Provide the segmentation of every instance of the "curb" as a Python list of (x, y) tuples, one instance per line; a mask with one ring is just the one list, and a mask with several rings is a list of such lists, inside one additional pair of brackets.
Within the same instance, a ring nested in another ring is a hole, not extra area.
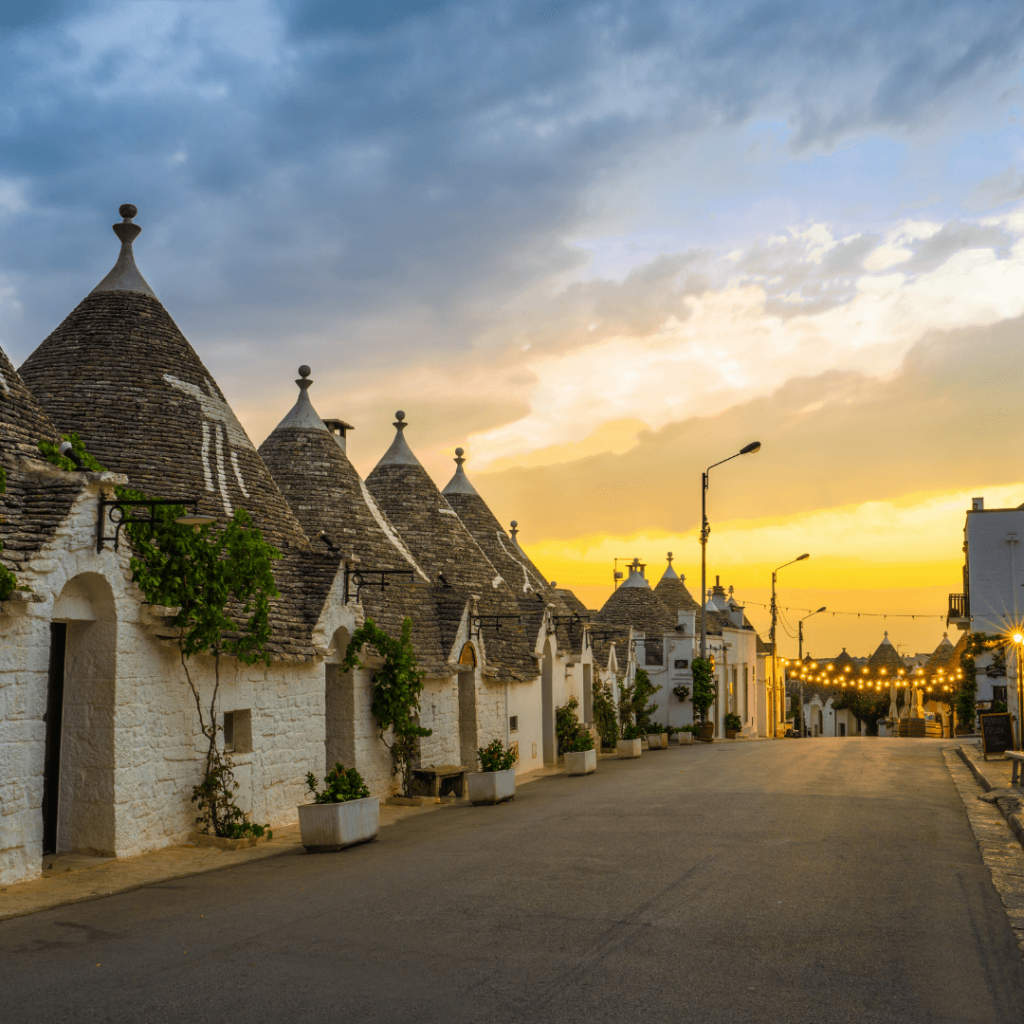
[(970, 770), (978, 782), (986, 792), (991, 791), (993, 787), (975, 762), (966, 751), (965, 747), (961, 745), (955, 748), (958, 754)]
[[(1020, 843), (1024, 847), (1024, 798), (1017, 792), (1003, 790), (1000, 786), (1000, 794), (995, 796), (995, 802)], [(972, 757), (968, 754), (963, 746), (957, 746), (955, 749), (986, 793), (991, 793), (995, 788)]]

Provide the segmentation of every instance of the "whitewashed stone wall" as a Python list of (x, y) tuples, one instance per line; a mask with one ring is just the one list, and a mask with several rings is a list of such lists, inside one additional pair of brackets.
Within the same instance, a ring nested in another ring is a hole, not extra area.
[[(197, 814), (190, 795), (202, 772), (205, 744), (176, 649), (154, 635), (158, 632), (130, 579), (127, 550), (95, 552), (95, 519), (99, 487), (121, 481), (112, 475), (86, 487), (52, 540), (20, 576), (33, 589), (29, 600), (6, 601), (0, 613), (0, 767), (0, 881), (7, 883), (38, 876), (41, 872), (43, 771), (51, 621), (56, 617), (68, 621), (58, 849), (86, 849), (126, 857), (185, 840)], [(249, 710), (252, 722), (252, 751), (237, 755), (240, 806), (251, 810), (254, 820), (279, 825), (296, 820), (296, 805), (305, 801), (304, 773), (324, 766), (324, 667), (306, 663), (245, 666), (223, 658), (217, 712)], [(188, 664), (208, 706), (214, 684), (214, 659), (197, 657)]]

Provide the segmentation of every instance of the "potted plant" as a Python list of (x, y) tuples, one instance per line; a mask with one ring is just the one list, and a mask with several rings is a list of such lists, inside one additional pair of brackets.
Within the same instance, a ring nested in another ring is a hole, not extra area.
[(707, 714), (715, 700), (716, 692), (712, 663), (709, 659), (697, 657), (692, 661), (693, 685), (693, 692), (692, 701), (695, 715), (699, 716), (701, 720), (701, 726), (697, 738), (703, 742), (713, 742), (715, 729), (714, 722), (707, 718)]
[(515, 773), (514, 768), (517, 758), (516, 752), (504, 746), (500, 739), (495, 739), (488, 746), (477, 749), (482, 770), (468, 775), (468, 793), (471, 803), (475, 805), (492, 805), (512, 800), (515, 795)]
[(628, 759), (640, 757), (643, 743), (640, 728), (634, 724), (626, 724), (622, 731), (622, 738), (617, 743), (617, 755), (619, 759)]
[(645, 732), (648, 748), (652, 750), (657, 749), (667, 749), (669, 736), (668, 732), (666, 728), (656, 723), (648, 723)]
[(692, 745), (695, 736), (699, 731), (700, 726), (693, 724), (688, 724), (681, 727), (677, 730), (677, 742), (681, 745)]
[(735, 739), (740, 731), (742, 731), (743, 725), (742, 720), (738, 714), (728, 712), (725, 716), (725, 722), (726, 738), (731, 739)]
[(379, 832), (379, 797), (371, 796), (359, 772), (354, 768), (346, 770), (343, 765), (336, 763), (333, 770), (324, 777), (324, 789), (318, 792), (315, 775), (307, 773), (306, 782), (315, 802), (298, 807), (301, 841), (307, 852), (330, 852), (373, 840)]
[(597, 753), (594, 747), (593, 735), (588, 731), (581, 728), (574, 739), (569, 742), (565, 749), (564, 757), (567, 774), (571, 776), (577, 776), (589, 774), (597, 770)]

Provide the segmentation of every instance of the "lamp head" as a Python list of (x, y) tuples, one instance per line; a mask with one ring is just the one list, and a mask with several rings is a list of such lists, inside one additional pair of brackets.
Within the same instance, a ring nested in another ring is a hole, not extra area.
[(809, 553), (804, 553), (797, 557), (794, 561), (800, 561), (808, 559), (810, 557)]
[(818, 609), (815, 613), (816, 614), (821, 613), (827, 611), (826, 606), (822, 606), (822, 607)]
[(744, 455), (750, 453), (755, 453), (759, 451), (761, 447), (761, 443), (759, 441), (755, 441), (748, 444), (740, 450), (739, 454)]
[(1017, 644), (1021, 644), (1024, 640), (1024, 633), (1018, 632), (1013, 633), (1013, 642)]

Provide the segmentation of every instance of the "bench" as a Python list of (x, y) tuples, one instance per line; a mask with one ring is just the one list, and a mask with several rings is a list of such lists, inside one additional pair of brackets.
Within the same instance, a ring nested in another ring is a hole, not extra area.
[(1024, 763), (1024, 753), (1012, 751), (1005, 751), (1006, 755), (1012, 762), (1012, 766), (1011, 785), (1017, 786), (1021, 780), (1021, 768)]
[(448, 795), (464, 798), (467, 794), (467, 778), (470, 768), (460, 765), (440, 765), (426, 768), (413, 768), (412, 773), (413, 778), (411, 789), (413, 794), (437, 798)]

